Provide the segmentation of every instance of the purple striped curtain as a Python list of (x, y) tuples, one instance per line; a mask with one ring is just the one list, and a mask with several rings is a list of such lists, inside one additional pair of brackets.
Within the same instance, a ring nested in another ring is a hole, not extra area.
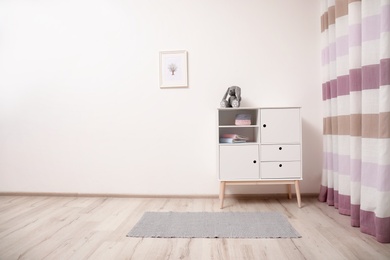
[(323, 157), (323, 172), (319, 200), (325, 202), (337, 208), (340, 214), (351, 215), (351, 226), (360, 227), (362, 232), (375, 236), (378, 242), (390, 243), (390, 0), (322, 0), (321, 32), (322, 50), (322, 81), (324, 114), (323, 119)]

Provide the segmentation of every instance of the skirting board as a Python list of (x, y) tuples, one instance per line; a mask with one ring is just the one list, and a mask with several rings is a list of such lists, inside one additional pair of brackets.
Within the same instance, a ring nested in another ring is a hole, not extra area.
[[(71, 197), (101, 197), (124, 198), (178, 198), (199, 199), (203, 198), (218, 199), (219, 194), (206, 194), (202, 195), (196, 194), (142, 194), (119, 194), (107, 193), (109, 194), (101, 193), (66, 193), (44, 192), (0, 192), (0, 196), (32, 196)], [(249, 199), (266, 198), (268, 199), (273, 198), (278, 199), (282, 198), (286, 198), (286, 193), (276, 193), (274, 194), (226, 194), (225, 198)], [(301, 193), (301, 197), (318, 197), (319, 193)]]

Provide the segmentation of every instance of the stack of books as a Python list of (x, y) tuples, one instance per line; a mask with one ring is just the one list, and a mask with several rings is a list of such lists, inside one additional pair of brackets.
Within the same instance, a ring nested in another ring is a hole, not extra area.
[(238, 135), (236, 134), (221, 134), (219, 142), (222, 143), (243, 143), (247, 141), (248, 139), (247, 137)]

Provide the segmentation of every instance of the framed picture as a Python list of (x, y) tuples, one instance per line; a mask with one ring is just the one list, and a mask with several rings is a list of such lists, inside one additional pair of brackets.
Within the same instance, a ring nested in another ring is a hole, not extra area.
[(173, 88), (188, 87), (187, 62), (187, 51), (161, 51), (160, 54), (160, 88)]

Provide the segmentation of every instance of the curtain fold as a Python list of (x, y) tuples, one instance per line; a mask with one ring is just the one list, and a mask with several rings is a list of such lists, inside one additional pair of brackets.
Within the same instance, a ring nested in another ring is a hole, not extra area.
[(351, 226), (360, 227), (362, 232), (375, 236), (379, 242), (390, 243), (390, 0), (322, 0), (321, 33), (322, 59), (323, 123), (323, 169), (319, 200), (337, 208), (340, 214), (351, 215)]

